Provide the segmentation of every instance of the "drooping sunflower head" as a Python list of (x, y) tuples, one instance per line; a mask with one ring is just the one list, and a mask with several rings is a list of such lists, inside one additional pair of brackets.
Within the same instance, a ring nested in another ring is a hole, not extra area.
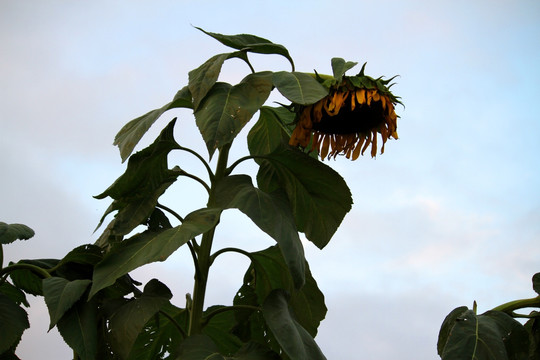
[[(365, 63), (361, 71), (357, 76), (347, 77), (342, 73), (337, 75), (334, 67), (334, 77), (328, 77), (324, 79), (317, 74), (317, 79), (329, 88), (329, 94), (315, 103), (309, 105), (297, 106), (296, 126), (289, 141), (290, 145), (297, 146), (312, 151), (317, 150), (321, 159), (329, 158), (344, 155), (349, 159), (355, 160), (371, 146), (371, 155), (375, 158), (377, 151), (378, 133), (381, 137), (381, 155), (384, 151), (384, 145), (389, 138), (398, 138), (397, 131), (397, 116), (395, 112), (395, 106), (400, 103), (399, 99), (390, 92), (388, 85), (392, 79), (384, 80), (382, 78), (374, 79), (364, 74)], [(347, 63), (351, 68), (356, 63)]]

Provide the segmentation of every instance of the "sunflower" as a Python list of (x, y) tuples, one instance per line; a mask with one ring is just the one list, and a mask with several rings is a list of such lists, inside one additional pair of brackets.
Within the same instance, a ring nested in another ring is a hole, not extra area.
[[(378, 133), (382, 137), (381, 154), (384, 153), (384, 145), (390, 137), (397, 139), (397, 116), (395, 112), (395, 105), (401, 102), (392, 94), (387, 86), (391, 80), (374, 79), (363, 74), (365, 64), (358, 76), (350, 77), (340, 76), (338, 83), (334, 77), (330, 82), (327, 78), (326, 83), (330, 83), (329, 94), (314, 104), (297, 107), (296, 125), (289, 142), (293, 146), (297, 146), (312, 151), (317, 150), (322, 160), (344, 154), (347, 159), (355, 160), (371, 146), (371, 156), (375, 158), (377, 151)], [(319, 80), (324, 80), (318, 75)]]

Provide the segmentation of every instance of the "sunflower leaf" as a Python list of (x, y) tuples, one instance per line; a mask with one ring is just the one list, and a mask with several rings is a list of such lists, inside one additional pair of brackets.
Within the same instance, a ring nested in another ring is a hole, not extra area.
[(237, 85), (233, 86), (229, 84), (219, 82), (215, 84), (206, 96), (195, 113), (196, 123), (206, 143), (211, 158), (216, 149), (220, 148), (224, 145), (231, 143), (245, 125), (265, 102), (269, 95), (272, 87), (271, 72), (262, 72), (248, 75)]
[(142, 332), (145, 325), (161, 308), (167, 304), (172, 297), (170, 290), (162, 283), (154, 278), (147, 283), (141, 296), (128, 302), (116, 309), (109, 319), (110, 337), (111, 345), (122, 359), (127, 359), (140, 333)]
[(279, 193), (266, 193), (254, 187), (249, 176), (245, 175), (235, 175), (226, 177), (217, 184), (215, 193), (217, 205), (225, 208), (237, 208), (245, 214), (262, 230), (272, 237), (279, 244), (296, 288), (300, 288), (305, 282), (305, 260), (303, 247), (299, 237), (289, 205), (285, 197)]
[[(147, 360), (162, 359), (166, 357), (166, 354), (174, 354), (183, 338), (180, 334), (177, 326), (181, 327), (182, 331), (187, 332), (187, 319), (188, 315), (186, 309), (179, 308), (168, 302), (160, 308), (160, 312), (168, 316), (158, 315), (154, 316), (151, 320), (146, 323), (143, 329), (139, 334), (131, 349), (129, 360)], [(171, 360), (176, 358), (172, 355)]]
[(50, 320), (49, 330), (53, 328), (68, 309), (72, 307), (74, 303), (78, 301), (84, 293), (91, 282), (90, 280), (79, 280), (69, 281), (60, 277), (51, 277), (43, 280), (43, 292), (46, 304), (49, 310)]
[(71, 307), (62, 317), (58, 322), (57, 327), (64, 341), (77, 353), (81, 360), (94, 360), (98, 351), (98, 305), (97, 301), (93, 299), (89, 301), (81, 299)]
[(247, 138), (249, 151), (251, 155), (263, 155), (271, 153), (281, 145), (288, 142), (293, 130), (286, 126), (294, 121), (295, 114), (283, 107), (275, 108), (264, 106), (260, 110), (260, 115), (258, 121), (251, 129)]
[(288, 72), (282, 71), (273, 73), (273, 83), (281, 94), (289, 100), (294, 103), (302, 105), (306, 105), (313, 104), (328, 95), (328, 89), (322, 85), (312, 76), (308, 74), (300, 72)]
[(26, 240), (32, 238), (35, 234), (33, 230), (29, 227), (25, 225), (21, 224), (7, 224), (3, 222), (0, 222), (0, 244), (8, 244), (16, 240)]
[[(283, 289), (287, 291), (291, 294), (290, 305), (299, 323), (313, 336), (317, 335), (317, 330), (320, 323), (325, 317), (327, 310), (324, 300), (324, 296), (318, 287), (316, 282), (312, 275), (306, 262), (306, 277), (305, 285), (298, 290), (294, 288), (292, 279), (287, 270), (287, 266), (279, 246), (276, 245), (261, 251), (251, 253), (252, 265), (247, 271), (245, 277), (254, 276), (254, 280), (243, 286), (253, 286), (259, 304), (262, 304), (268, 295), (275, 289)], [(248, 293), (244, 288), (242, 293)]]
[(262, 54), (275, 54), (284, 56), (291, 64), (294, 71), (294, 63), (287, 49), (283, 46), (272, 42), (266, 39), (253, 35), (248, 34), (226, 35), (216, 33), (208, 32), (198, 27), (196, 28), (227, 46), (239, 50), (244, 50), (250, 52)]
[(19, 341), (25, 329), (29, 328), (28, 316), (25, 310), (20, 307), (11, 299), (7, 296), (0, 293), (0, 329), (2, 329), (2, 336), (0, 336), (0, 354), (2, 354)]
[(116, 279), (143, 265), (153, 262), (166, 260), (175, 250), (196, 236), (205, 232), (212, 228), (217, 222), (219, 218), (220, 209), (210, 208), (205, 208), (190, 213), (179, 226), (159, 232), (149, 231), (139, 234), (121, 242), (109, 252), (101, 262), (96, 265), (93, 277), (93, 284), (89, 297), (91, 297), (100, 290), (114, 283)]
[(266, 192), (271, 192), (279, 188), (284, 189), (292, 206), (293, 213), (298, 230), (305, 233), (306, 237), (318, 247), (322, 249), (328, 243), (352, 205), (352, 197), (349, 189), (342, 177), (330, 167), (302, 152), (286, 147), (278, 150), (271, 154), (265, 156), (265, 160), (261, 161), (260, 168), (256, 178), (260, 189)]
[(481, 315), (477, 315), (465, 307), (459, 307), (450, 313), (445, 320), (441, 329), (437, 346), (438, 352), (443, 360), (474, 359), (485, 359), (496, 360), (519, 359), (527, 358), (529, 343), (528, 333), (520, 323), (504, 312), (496, 311), (489, 311)]
[(284, 351), (292, 360), (308, 359), (313, 360), (325, 360), (326, 358), (323, 354), (313, 338), (294, 318), (289, 309), (288, 302), (288, 296), (284, 290), (277, 289), (271, 292), (268, 296), (263, 305), (263, 315), (268, 326)]
[(168, 110), (175, 108), (193, 108), (192, 97), (187, 86), (177, 92), (177, 93), (171, 102), (158, 109), (153, 110), (137, 118), (132, 120), (122, 127), (122, 128), (116, 135), (113, 145), (117, 145), (119, 148), (122, 161), (123, 162), (130, 156), (133, 150), (142, 137), (159, 117)]
[(96, 196), (97, 199), (102, 199), (108, 196), (114, 200), (103, 216), (98, 227), (100, 226), (107, 214), (115, 210), (118, 212), (105, 235), (113, 235), (122, 236), (130, 232), (150, 215), (154, 209), (158, 199), (169, 186), (176, 181), (181, 172), (180, 168), (168, 169), (167, 159), (168, 153), (179, 146), (174, 139), (173, 132), (176, 119), (173, 119), (162, 131), (153, 144), (131, 156), (128, 162), (126, 171), (108, 188), (102, 193)]
[(238, 52), (218, 54), (212, 57), (196, 69), (193, 70), (188, 73), (189, 80), (188, 87), (193, 97), (193, 108), (196, 112), (201, 102), (217, 81), (224, 62), (229, 59), (234, 58), (242, 58), (247, 64), (251, 66), (245, 52), (240, 51)]

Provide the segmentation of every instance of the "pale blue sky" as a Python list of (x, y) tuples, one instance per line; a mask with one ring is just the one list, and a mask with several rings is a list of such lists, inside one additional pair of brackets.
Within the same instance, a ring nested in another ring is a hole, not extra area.
[[(111, 142), (123, 123), (168, 102), (187, 81), (187, 72), (226, 48), (190, 25), (225, 34), (252, 33), (287, 46), (299, 70), (330, 73), (330, 59), (336, 56), (367, 64), (366, 72), (374, 77), (399, 75), (393, 88), (407, 107), (398, 107), (400, 140), (387, 143), (385, 154), (373, 160), (366, 156), (352, 163), (342, 158), (329, 163), (346, 178), (356, 202), (332, 242), (322, 252), (306, 244), (306, 252), (313, 272), (326, 296), (329, 312), (316, 339), (329, 359), (435, 359), (437, 331), (448, 311), (477, 300), (480, 312), (515, 298), (534, 296), (529, 278), (540, 269), (540, 159), (540, 118), (537, 107), (540, 90), (540, 3), (536, 1), (300, 1), (294, 2), (96, 1), (89, 3), (46, 0), (30, 2), (8, 0), (0, 2), (0, 137), (0, 221), (26, 223), (37, 231), (36, 239), (6, 248), (7, 259), (61, 257), (74, 246), (96, 240), (92, 232), (109, 202), (92, 199), (125, 170)], [(24, 335), (19, 354), (25, 360), (69, 357), (56, 332), (47, 333), (47, 317), (42, 299), (36, 299), (30, 312), (31, 329)], [(190, 260), (182, 250), (167, 263), (154, 265), (137, 273), (142, 280), (157, 276), (170, 286), (180, 306), (186, 292), (192, 292)], [(235, 241), (255, 251), (273, 243), (238, 212), (228, 211), (224, 216), (217, 246), (229, 246)], [(232, 256), (217, 263), (207, 304), (230, 302), (247, 264)], [(165, 114), (143, 141), (147, 145), (172, 117), (179, 116), (176, 139), (201, 151), (206, 151), (188, 112), (173, 112)], [(184, 181), (169, 200), (185, 213), (205, 203), (199, 187)], [(289, 70), (287, 61), (275, 55), (253, 58), (257, 70)], [(249, 69), (234, 60), (223, 67), (223, 81), (238, 82)], [(245, 146), (240, 138), (233, 148), (233, 156), (241, 156)], [(189, 166), (188, 158), (171, 158)]]

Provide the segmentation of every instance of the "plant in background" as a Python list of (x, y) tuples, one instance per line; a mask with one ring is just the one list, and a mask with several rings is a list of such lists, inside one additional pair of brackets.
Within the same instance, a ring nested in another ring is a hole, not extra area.
[[(538, 295), (534, 298), (511, 301), (479, 315), (477, 313), (477, 305), (475, 301), (472, 309), (462, 306), (455, 309), (445, 318), (440, 330), (437, 347), (438, 353), (443, 360), (473, 359), (486, 360), (540, 360), (540, 302), (540, 272), (532, 277), (533, 289)], [(535, 309), (528, 314), (515, 313), (526, 308)], [(524, 325), (515, 319), (528, 319)]]
[[(286, 48), (259, 37), (245, 34), (229, 36), (200, 30), (234, 50), (216, 55), (189, 73), (188, 85), (178, 91), (171, 102), (127, 123), (114, 138), (123, 162), (128, 159), (126, 171), (97, 199), (111, 198), (112, 202), (98, 225), (115, 213), (96, 243), (77, 247), (61, 259), (23, 260), (0, 269), (0, 329), (10, 336), (0, 336), (0, 358), (16, 359), (15, 348), (28, 322), (21, 304), (26, 304), (24, 293), (43, 296), (49, 310), (51, 328), (56, 326), (77, 359), (309, 359), (325, 359), (314, 338), (327, 310), (323, 295), (308, 267), (299, 233), (322, 250), (327, 245), (352, 206), (352, 196), (343, 178), (329, 166), (318, 160), (343, 155), (354, 160), (371, 145), (371, 155), (376, 156), (379, 133), (382, 140), (381, 154), (386, 140), (397, 135), (395, 106), (401, 102), (390, 91), (390, 80), (365, 76), (363, 67), (357, 76), (344, 75), (357, 64), (338, 58), (332, 59), (333, 76), (297, 72)], [(173, 296), (166, 285), (155, 278), (143, 286), (130, 276), (130, 272), (148, 263), (163, 261), (180, 248), (190, 252), (194, 268), (194, 287), (183, 305), (171, 301)], [(215, 236), (221, 213), (234, 208), (248, 216), (260, 229), (276, 241), (274, 246), (252, 253), (236, 247), (216, 248)], [(204, 304), (211, 266), (220, 255), (233, 252), (248, 258), (250, 263), (230, 306)], [(182, 145), (173, 137), (176, 118), (169, 122), (150, 146), (135, 153), (134, 148), (145, 133), (162, 114), (173, 108), (191, 108), (208, 152), (206, 156)], [(181, 179), (197, 181), (208, 194), (206, 207), (180, 215), (163, 201), (162, 194)], [(290, 63), (292, 71), (255, 71), (248, 57), (253, 53), (284, 56)], [(218, 80), (223, 63), (230, 58), (242, 59), (252, 71), (235, 86)], [(258, 118), (247, 135), (248, 155), (231, 160), (229, 150), (236, 137), (258, 112)], [(203, 164), (204, 174), (193, 174), (183, 163), (170, 167), (167, 155), (174, 151), (187, 152)], [(237, 165), (251, 160), (258, 165), (256, 181), (249, 175), (236, 173)], [(291, 104), (272, 107), (264, 104), (276, 88)], [(28, 229), (11, 226), (16, 238), (30, 237)], [(210, 166), (217, 152), (215, 167)]]

